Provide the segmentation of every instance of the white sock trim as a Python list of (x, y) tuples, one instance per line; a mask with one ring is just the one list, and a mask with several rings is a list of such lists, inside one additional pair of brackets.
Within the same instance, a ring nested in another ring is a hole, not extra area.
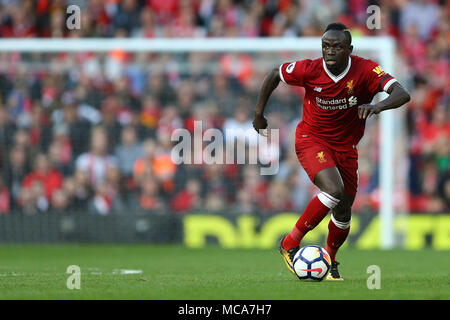
[(334, 224), (335, 225), (339, 228), (343, 230), (344, 230), (350, 227), (352, 218), (347, 222), (340, 222), (335, 219), (332, 213), (331, 215), (331, 220)]
[(324, 192), (320, 192), (318, 195), (318, 199), (327, 207), (330, 209), (334, 208), (339, 202), (340, 200), (335, 198), (332, 196)]

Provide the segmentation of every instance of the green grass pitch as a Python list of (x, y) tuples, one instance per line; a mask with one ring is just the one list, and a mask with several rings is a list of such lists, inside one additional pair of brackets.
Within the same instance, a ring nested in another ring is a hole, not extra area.
[[(243, 250), (223, 249), (213, 246), (202, 249), (188, 249), (181, 246), (119, 245), (0, 245), (0, 299), (252, 299), (438, 299), (450, 299), (450, 252), (426, 250), (418, 251), (364, 251), (348, 248), (341, 250), (337, 259), (341, 262), (340, 270), (345, 282), (302, 282), (289, 273), (276, 250)], [(368, 265), (378, 265), (381, 269), (381, 290), (368, 290), (367, 285), (367, 269)], [(65, 272), (69, 265), (78, 265), (81, 270), (81, 288), (70, 290), (65, 286), (69, 275)], [(125, 270), (139, 270), (143, 272), (125, 274)]]

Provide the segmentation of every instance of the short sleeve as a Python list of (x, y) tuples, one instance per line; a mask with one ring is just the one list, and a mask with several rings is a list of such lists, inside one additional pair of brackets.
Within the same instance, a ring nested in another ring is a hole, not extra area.
[(387, 92), (387, 91), (392, 84), (397, 81), (394, 77), (387, 73), (374, 61), (368, 60), (366, 72), (367, 74), (367, 86), (370, 92), (374, 94), (383, 91)]
[(300, 86), (304, 86), (306, 75), (306, 68), (311, 60), (299, 60), (301, 61), (283, 63), (279, 68), (279, 72), (281, 80), (285, 83), (291, 85)]

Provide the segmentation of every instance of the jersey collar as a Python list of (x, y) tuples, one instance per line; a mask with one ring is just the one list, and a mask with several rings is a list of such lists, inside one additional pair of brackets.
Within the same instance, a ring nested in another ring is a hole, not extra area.
[(349, 55), (349, 59), (348, 64), (346, 68), (342, 73), (337, 76), (336, 76), (333, 74), (327, 69), (325, 61), (322, 58), (323, 66), (323, 67), (328, 76), (336, 83), (343, 78), (344, 78), (350, 69), (351, 65), (351, 58)]

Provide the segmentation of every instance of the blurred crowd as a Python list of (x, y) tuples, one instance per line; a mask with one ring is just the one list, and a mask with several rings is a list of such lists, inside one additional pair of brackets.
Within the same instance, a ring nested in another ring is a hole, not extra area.
[[(117, 50), (107, 53), (0, 53), (0, 213), (21, 212), (28, 214), (50, 211), (80, 210), (101, 214), (125, 214), (130, 211), (183, 213), (195, 210), (230, 211), (238, 213), (301, 211), (317, 191), (298, 162), (293, 145), (293, 133), (301, 114), (302, 91), (282, 84), (275, 91), (267, 109), (270, 126), (281, 130), (279, 144), (274, 147), (281, 159), (277, 175), (261, 176), (259, 166), (250, 164), (175, 164), (171, 156), (175, 142), (170, 139), (174, 130), (184, 128), (193, 133), (195, 121), (201, 121), (203, 132), (209, 128), (245, 130), (251, 128), (252, 114), (263, 75), (277, 64), (266, 54), (225, 54), (196, 52), (182, 55), (166, 54), (128, 53)], [(395, 142), (398, 148), (406, 148), (406, 162), (399, 171), (406, 170), (407, 182), (396, 200), (413, 212), (450, 212), (450, 114), (448, 98), (448, 54), (450, 5), (445, 1), (405, 1), (323, 0), (317, 1), (265, 0), (245, 1), (217, 0), (153, 0), (31, 1), (0, 0), (0, 37), (122, 37), (145, 38), (172, 37), (285, 37), (320, 36), (328, 22), (340, 20), (350, 28), (354, 36), (389, 35), (395, 37), (398, 45), (398, 62), (405, 71), (405, 85), (413, 97), (404, 110), (406, 135)], [(358, 147), (360, 181), (354, 211), (377, 210), (379, 203), (378, 162), (379, 136), (378, 127), (371, 118), (365, 136)], [(66, 7), (71, 3), (81, 7), (81, 30), (66, 29)], [(373, 4), (381, 6), (381, 29), (368, 30), (366, 7)]]

